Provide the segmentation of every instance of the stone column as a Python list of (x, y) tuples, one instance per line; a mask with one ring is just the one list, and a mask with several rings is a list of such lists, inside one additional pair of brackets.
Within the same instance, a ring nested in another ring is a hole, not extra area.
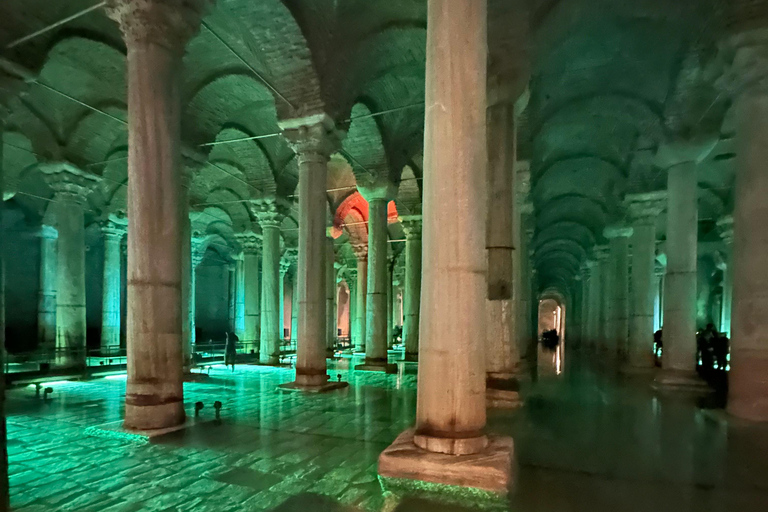
[(245, 337), (245, 292), (244, 253), (237, 254), (235, 265), (234, 280), (235, 286), (234, 331), (241, 343)]
[(332, 238), (326, 237), (326, 244), (325, 266), (326, 276), (326, 285), (325, 289), (326, 297), (326, 354), (332, 356), (336, 341), (337, 326), (336, 325), (337, 316), (336, 305), (336, 265), (335, 258), (334, 243)]
[(205, 249), (203, 238), (198, 236), (192, 236), (190, 239), (190, 257), (189, 280), (189, 290), (187, 298), (187, 317), (189, 333), (187, 340), (184, 340), (184, 350), (185, 372), (195, 363), (193, 359), (196, 341), (196, 270), (202, 262), (205, 253)]
[(522, 202), (518, 210), (520, 216), (519, 223), (519, 234), (517, 251), (518, 255), (518, 262), (516, 275), (518, 286), (514, 288), (516, 295), (517, 316), (515, 324), (517, 328), (517, 337), (518, 350), (521, 355), (519, 377), (523, 376), (531, 367), (532, 352), (536, 348), (533, 343), (536, 343), (532, 318), (534, 308), (532, 298), (533, 293), (531, 284), (530, 241), (533, 235), (533, 231), (530, 227), (533, 210), (532, 204), (528, 202)]
[(727, 411), (732, 415), (754, 421), (768, 421), (768, 340), (765, 333), (768, 325), (768, 226), (766, 222), (768, 211), (768, 177), (766, 170), (768, 121), (768, 2), (739, 2), (735, 5), (745, 12), (735, 12), (733, 29), (740, 30), (732, 36), (725, 47), (733, 63), (729, 75), (731, 89), (738, 91), (734, 99), (736, 118), (736, 170), (735, 199), (733, 215), (733, 280), (730, 375)]
[(283, 334), (280, 302), (282, 298), (280, 291), (281, 284), (280, 263), (280, 227), (284, 218), (285, 206), (275, 198), (269, 197), (254, 201), (254, 209), (262, 230), (263, 251), (262, 256), (261, 308), (260, 357), (260, 363), (271, 365), (279, 364), (280, 344)]
[[(425, 159), (423, 197), (423, 259), (430, 263), (423, 268), (421, 326), (416, 428), (401, 435), (379, 458), (379, 471), (386, 489), (390, 478), (425, 480), (444, 484), (477, 487), (506, 495), (510, 482), (512, 439), (489, 439), (485, 434), (485, 344), (467, 341), (485, 339), (486, 253), (484, 249), (486, 186), (487, 149), (485, 135), (487, 36), (487, 8), (485, 0), (429, 0), (428, 5), (426, 83)], [(462, 70), (456, 73), (445, 73), (447, 69)]]
[(731, 320), (733, 296), (733, 216), (729, 215), (724, 217), (717, 222), (717, 226), (724, 245), (724, 264), (722, 286), (722, 297), (720, 323), (720, 332), (724, 332), (730, 339), (731, 335)]
[(46, 360), (53, 361), (56, 347), (56, 295), (57, 273), (57, 244), (58, 232), (54, 227), (43, 225), (40, 232), (40, 248), (41, 252), (40, 265), (40, 281), (38, 307), (38, 349), (44, 356)]
[(356, 313), (357, 305), (357, 268), (348, 268), (346, 272), (347, 283), (349, 288), (349, 329), (348, 333), (350, 340), (350, 351), (354, 351), (355, 334), (357, 330), (357, 317)]
[(128, 173), (128, 217), (131, 226), (128, 241), (127, 380), (125, 406), (125, 426), (129, 428), (150, 429), (170, 427), (184, 422), (182, 375), (182, 239), (180, 125), (181, 103), (179, 82), (185, 42), (196, 32), (205, 2), (199, 1), (109, 0), (107, 7), (108, 15), (119, 22), (127, 47), (128, 118), (129, 146)]
[(403, 333), (405, 348), (405, 361), (417, 361), (419, 350), (419, 330), (422, 264), (422, 217), (418, 215), (401, 217), (401, 221), (406, 235), (404, 310), (404, 320)]
[(599, 291), (597, 298), (597, 311), (596, 316), (597, 320), (595, 333), (596, 353), (599, 362), (602, 362), (607, 350), (607, 346), (609, 313), (609, 303), (612, 297), (608, 269), (608, 258), (609, 250), (607, 245), (605, 246), (596, 246), (593, 253), (596, 263), (596, 274), (595, 281), (596, 287)]
[(394, 291), (394, 257), (388, 257), (387, 268), (387, 307), (386, 330), (387, 348), (388, 350), (393, 348), (394, 325), (394, 305), (393, 301)]
[[(9, 488), (9, 466), (8, 461), (6, 411), (5, 404), (6, 385), (5, 368), (6, 354), (5, 333), (6, 329), (5, 306), (5, 268), (6, 240), (3, 217), (5, 207), (4, 194), (3, 144), (0, 142), (0, 511), (6, 512), (10, 510)], [(5, 121), (9, 111), (0, 104), (0, 138), (2, 137)]]
[(668, 203), (666, 252), (667, 256), (667, 272), (665, 277), (662, 370), (656, 378), (656, 385), (676, 387), (701, 387), (703, 383), (696, 374), (696, 313), (697, 267), (698, 203), (697, 164), (707, 153), (700, 144), (680, 143), (662, 146), (657, 155), (660, 167), (668, 170)]
[(259, 279), (259, 265), (260, 236), (251, 232), (247, 232), (236, 235), (243, 250), (242, 275), (243, 297), (243, 334), (240, 338), (246, 345), (247, 351), (258, 351), (260, 341), (259, 337), (260, 319), (260, 297), (261, 291)]
[(583, 340), (585, 348), (592, 354), (595, 350), (596, 346), (596, 335), (599, 312), (599, 274), (596, 261), (590, 259), (586, 261), (583, 266), (583, 278), (582, 283), (584, 283), (585, 289), (583, 300), (583, 309), (584, 313), (583, 320)]
[(370, 189), (359, 187), (362, 194), (369, 203), (368, 243), (367, 295), (366, 310), (365, 363), (356, 367), (357, 370), (393, 371), (392, 366), (387, 364), (387, 315), (388, 311), (387, 300), (387, 279), (388, 275), (387, 254), (388, 242), (387, 219), (387, 206), (390, 198), (389, 187), (382, 187)]
[(236, 318), (237, 286), (237, 271), (238, 259), (236, 254), (236, 259), (232, 262), (227, 263), (225, 267), (227, 271), (228, 293), (228, 332), (235, 332)]
[(653, 337), (654, 309), (656, 291), (654, 287), (655, 279), (656, 220), (663, 211), (667, 195), (663, 192), (631, 195), (626, 198), (627, 207), (632, 224), (633, 232), (631, 242), (632, 246), (631, 315), (629, 337), (628, 366), (633, 369), (649, 369), (654, 367)]
[(120, 346), (121, 320), (121, 243), (126, 231), (124, 227), (110, 220), (101, 227), (104, 238), (104, 273), (102, 315), (101, 352), (102, 356), (113, 356), (119, 354)]
[(365, 350), (366, 319), (367, 286), (368, 280), (367, 276), (368, 268), (368, 245), (356, 244), (352, 247), (357, 257), (357, 275), (356, 298), (356, 308), (355, 308), (357, 328), (355, 333), (354, 348), (354, 352), (361, 352)]
[(327, 189), (327, 166), (330, 155), (338, 144), (334, 122), (324, 115), (320, 120), (303, 120), (283, 124), (285, 136), (290, 141), (297, 156), (299, 175), (298, 193), (299, 201), (299, 227), (297, 276), (298, 286), (298, 326), (295, 382), (289, 383), (287, 387), (312, 390), (323, 390), (341, 387), (342, 383), (328, 382), (326, 361), (327, 331), (326, 292), (327, 288), (326, 253), (326, 219), (328, 208)]
[(610, 352), (609, 359), (616, 360), (621, 364), (626, 360), (628, 347), (629, 325), (629, 281), (628, 268), (629, 238), (632, 234), (632, 228), (621, 226), (612, 226), (604, 229), (604, 236), (609, 240), (610, 254), (609, 261), (612, 286), (612, 295), (610, 300), (609, 341)]
[(41, 168), (49, 185), (54, 191), (54, 201), (51, 206), (59, 235), (58, 242), (56, 300), (56, 363), (61, 366), (84, 367), (86, 363), (86, 319), (85, 290), (85, 241), (84, 208), (87, 196), (92, 186), (97, 182), (97, 178), (67, 164), (48, 164)]
[(283, 257), (280, 261), (279, 278), (279, 334), (281, 342), (285, 337), (285, 326), (288, 322), (290, 333), (290, 321), (286, 322), (290, 315), (286, 316), (286, 307), (285, 309), (287, 295), (286, 294), (286, 286), (288, 284), (287, 279), (292, 263)]

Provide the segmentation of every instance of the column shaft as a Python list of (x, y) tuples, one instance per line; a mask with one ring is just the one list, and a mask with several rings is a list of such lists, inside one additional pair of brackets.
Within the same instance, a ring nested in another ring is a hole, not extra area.
[(41, 255), (40, 260), (40, 280), (38, 310), (38, 348), (47, 360), (53, 361), (56, 342), (56, 296), (57, 274), (57, 230), (50, 226), (42, 226), (40, 242)]
[(235, 271), (235, 303), (234, 326), (234, 331), (241, 343), (245, 338), (245, 282), (244, 255), (240, 254), (236, 262)]
[(387, 288), (387, 200), (378, 198), (369, 202), (369, 229), (368, 260), (366, 318), (366, 363), (385, 363), (387, 359)]
[(632, 248), (632, 310), (630, 328), (629, 355), (629, 365), (636, 368), (650, 368), (654, 365), (653, 348), (653, 337), (654, 305), (656, 292), (654, 288), (655, 278), (655, 227), (648, 218), (639, 220), (633, 225)]
[[(485, 0), (456, 0), (445, 2), (432, 0), (428, 5), (426, 81), (426, 104), (440, 108), (427, 108), (425, 128), (425, 155), (423, 201), (423, 259), (430, 263), (423, 268), (420, 348), (415, 444), (424, 450), (460, 455), (480, 452), (487, 446), (487, 439), (483, 432), (486, 423), (485, 402), (485, 364), (484, 343), (470, 342), (485, 339), (486, 253), (484, 249), (486, 185), (487, 150), (485, 136), (487, 36), (486, 29), (487, 6)], [(446, 69), (463, 70), (459, 73), (445, 73)]]
[(357, 286), (356, 309), (357, 327), (355, 335), (355, 352), (362, 352), (365, 348), (366, 322), (367, 320), (366, 310), (367, 294), (367, 286), (368, 280), (367, 276), (368, 266), (367, 256), (362, 257), (358, 255), (357, 278)]
[(664, 320), (662, 365), (664, 369), (692, 372), (696, 369), (696, 340), (697, 242), (698, 226), (696, 165), (692, 162), (685, 162), (670, 168), (668, 172), (668, 193), (667, 262), (667, 272), (665, 278)]
[(403, 334), (404, 338), (406, 360), (417, 360), (419, 351), (420, 298), (421, 294), (422, 260), (421, 218), (413, 221), (406, 232), (405, 265), (404, 316)]
[(121, 249), (122, 231), (108, 227), (104, 227), (104, 272), (102, 318), (101, 349), (102, 355), (118, 355), (120, 347), (121, 314)]
[(612, 296), (610, 304), (610, 331), (609, 345), (611, 358), (616, 357), (619, 362), (625, 361), (627, 356), (629, 328), (629, 304), (628, 247), (629, 241), (627, 233), (622, 233), (611, 238), (610, 243), (610, 271), (612, 279)]
[(259, 254), (253, 250), (249, 250), (244, 253), (243, 268), (244, 300), (244, 336), (240, 339), (247, 344), (246, 346), (250, 352), (250, 349), (257, 350), (259, 342), (260, 303), (259, 262)]
[(261, 317), (260, 350), (260, 363), (265, 364), (275, 364), (279, 363), (280, 343), (283, 334), (280, 302), (283, 298), (281, 294), (280, 251), (280, 231), (278, 225), (270, 225), (262, 222), (263, 249), (262, 260)]
[(326, 352), (332, 354), (334, 348), (336, 344), (337, 331), (336, 288), (336, 280), (335, 257), (333, 238), (326, 238), (326, 256), (325, 260), (326, 282)]

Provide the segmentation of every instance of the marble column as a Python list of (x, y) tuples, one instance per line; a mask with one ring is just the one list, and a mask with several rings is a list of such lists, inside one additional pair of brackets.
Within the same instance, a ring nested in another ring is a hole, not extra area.
[(336, 322), (337, 318), (336, 301), (336, 293), (337, 287), (335, 254), (333, 238), (326, 237), (325, 247), (326, 251), (325, 256), (325, 262), (326, 282), (325, 286), (326, 300), (326, 354), (332, 356), (336, 344), (337, 330)]
[(387, 268), (387, 298), (386, 337), (388, 350), (393, 348), (394, 324), (394, 305), (393, 301), (394, 291), (394, 261), (393, 257), (388, 257)]
[(599, 316), (599, 299), (600, 295), (599, 284), (600, 277), (596, 260), (590, 259), (584, 262), (583, 271), (583, 282), (585, 285), (585, 295), (583, 299), (584, 311), (583, 323), (584, 327), (584, 339), (585, 348), (592, 354), (594, 354), (597, 346), (597, 335)]
[(369, 189), (358, 187), (369, 204), (367, 289), (365, 332), (365, 363), (355, 368), (361, 370), (389, 371), (392, 367), (387, 364), (387, 315), (388, 311), (387, 298), (387, 286), (388, 268), (387, 253), (388, 245), (387, 216), (387, 207), (390, 196), (388, 187)]
[(237, 291), (237, 275), (238, 255), (236, 255), (235, 260), (225, 265), (227, 272), (228, 294), (228, 299), (227, 303), (228, 309), (228, 332), (235, 332), (236, 324), (236, 313)]
[(348, 268), (346, 273), (349, 292), (349, 328), (348, 333), (350, 341), (350, 351), (354, 350), (354, 344), (356, 339), (357, 325), (357, 268)]
[[(3, 144), (0, 142), (0, 511), (6, 512), (10, 510), (9, 485), (9, 466), (8, 461), (6, 411), (5, 401), (6, 389), (5, 367), (6, 363), (6, 339), (5, 334), (6, 328), (5, 305), (5, 265), (6, 241), (3, 216), (5, 207), (3, 170)], [(3, 133), (8, 112), (4, 105), (0, 105), (0, 140)]]
[(703, 384), (696, 374), (696, 315), (697, 269), (698, 201), (697, 164), (707, 152), (698, 144), (681, 143), (662, 146), (657, 155), (659, 166), (668, 170), (668, 203), (666, 252), (667, 256), (667, 272), (665, 277), (662, 370), (657, 376), (656, 385), (676, 387), (699, 387)]
[[(512, 440), (503, 438), (490, 438), (485, 435), (485, 344), (467, 341), (484, 340), (487, 290), (485, 234), (486, 175), (487, 151), (485, 134), (487, 39), (487, 6), (485, 0), (430, 0), (428, 4), (426, 80), (426, 105), (439, 107), (426, 109), (423, 198), (423, 260), (430, 263), (423, 266), (421, 326), (416, 425), (415, 430), (405, 432), (379, 458), (379, 472), (385, 490), (390, 479), (417, 479), (451, 485), (478, 487), (501, 494), (508, 493), (511, 477)], [(458, 73), (445, 73), (446, 69), (462, 70)]]
[(404, 320), (403, 333), (405, 348), (405, 361), (417, 361), (419, 350), (419, 330), (422, 264), (422, 219), (421, 215), (400, 217), (406, 236), (404, 308)]
[(54, 201), (51, 206), (59, 235), (57, 246), (56, 325), (56, 364), (62, 366), (84, 367), (86, 363), (85, 242), (84, 210), (87, 195), (97, 181), (96, 177), (66, 164), (47, 164), (41, 168), (49, 185), (54, 191)]
[(297, 156), (299, 175), (298, 193), (299, 211), (298, 263), (297, 267), (298, 295), (298, 326), (295, 381), (286, 386), (303, 389), (322, 390), (339, 387), (343, 383), (329, 382), (326, 362), (327, 332), (326, 291), (328, 287), (326, 266), (326, 218), (328, 209), (327, 188), (327, 168), (330, 155), (339, 144), (333, 121), (325, 115), (319, 120), (302, 120), (283, 123), (284, 133)]
[(518, 350), (521, 355), (520, 370), (519, 375), (523, 376), (531, 367), (531, 357), (537, 343), (532, 320), (534, 308), (531, 274), (530, 255), (530, 248), (533, 231), (530, 227), (532, 219), (533, 207), (531, 203), (523, 201), (518, 208), (520, 215), (518, 245), (517, 249), (518, 257), (518, 262), (516, 274), (518, 286), (513, 289), (516, 294), (516, 301), (517, 313), (515, 325), (516, 325)]
[[(287, 295), (285, 290), (290, 290), (290, 283), (288, 280), (288, 276), (292, 263), (283, 257), (280, 261), (279, 276), (279, 330), (281, 343), (286, 337), (286, 324), (288, 324), (288, 332), (290, 332), (291, 323), (290, 320), (290, 309), (293, 308), (286, 309)], [(286, 315), (286, 311), (288, 311), (288, 315)]]
[(125, 227), (110, 220), (101, 227), (104, 239), (104, 274), (102, 312), (101, 352), (102, 356), (111, 356), (118, 355), (120, 350), (121, 318), (121, 263), (122, 257), (121, 244), (125, 231)]
[(610, 349), (609, 360), (615, 360), (622, 364), (626, 359), (628, 347), (629, 325), (629, 277), (628, 273), (629, 255), (629, 238), (632, 234), (632, 228), (623, 226), (612, 226), (604, 229), (604, 235), (609, 241), (610, 252), (609, 259), (609, 272), (611, 276), (611, 289), (609, 327), (609, 345)]
[(38, 300), (38, 349), (48, 361), (54, 361), (56, 342), (56, 296), (57, 274), (57, 244), (58, 232), (53, 226), (42, 225), (40, 233), (40, 248), (41, 252), (40, 265), (40, 282)]
[(634, 369), (648, 369), (654, 367), (653, 337), (654, 331), (654, 305), (656, 296), (655, 281), (655, 272), (656, 220), (664, 209), (667, 195), (663, 192), (628, 195), (625, 200), (632, 225), (633, 233), (631, 241), (632, 249), (631, 267), (632, 271), (631, 286), (631, 313), (629, 337), (628, 367)]
[(261, 324), (259, 357), (262, 364), (273, 365), (279, 364), (280, 344), (283, 334), (281, 311), (281, 302), (280, 243), (280, 227), (285, 215), (286, 207), (282, 202), (272, 196), (254, 201), (254, 209), (261, 227), (263, 247), (262, 252), (261, 314)]
[(594, 256), (596, 263), (596, 286), (599, 291), (597, 298), (597, 312), (596, 316), (597, 320), (596, 329), (596, 355), (600, 363), (603, 361), (607, 351), (609, 312), (609, 305), (612, 298), (611, 289), (611, 284), (608, 265), (609, 250), (608, 246), (597, 246), (594, 250)]
[(768, 339), (765, 334), (768, 327), (768, 227), (765, 222), (768, 217), (768, 177), (766, 173), (768, 124), (768, 2), (744, 2), (745, 18), (736, 13), (734, 29), (741, 29), (727, 41), (726, 49), (733, 63), (728, 76), (730, 89), (736, 91), (734, 102), (736, 125), (736, 176), (733, 218), (733, 281), (730, 373), (727, 411), (734, 416), (754, 421), (768, 422)]
[(259, 337), (260, 319), (260, 295), (261, 291), (259, 279), (259, 268), (260, 264), (259, 255), (261, 240), (259, 235), (251, 232), (236, 234), (237, 239), (243, 250), (242, 274), (243, 298), (243, 334), (240, 338), (245, 345), (247, 351), (258, 351), (260, 341)]
[(733, 215), (727, 215), (717, 222), (718, 230), (724, 245), (724, 263), (722, 285), (722, 294), (720, 324), (719, 331), (724, 332), (727, 337), (731, 338), (731, 321), (733, 297)]
[(189, 290), (187, 298), (187, 318), (189, 334), (187, 340), (184, 340), (184, 344), (183, 351), (186, 371), (194, 365), (194, 356), (196, 340), (196, 270), (202, 262), (206, 249), (203, 238), (198, 236), (192, 236), (190, 239), (190, 257), (189, 280)]
[(234, 320), (234, 331), (241, 343), (245, 337), (245, 289), (244, 254), (241, 253), (236, 256), (234, 278), (235, 287)]
[(128, 237), (127, 379), (125, 405), (125, 427), (147, 429), (170, 427), (184, 422), (182, 375), (182, 238), (183, 234), (180, 139), (181, 100), (179, 82), (185, 43), (196, 33), (205, 3), (201, 2), (148, 0), (141, 2), (126, 0), (109, 0), (107, 7), (108, 15), (120, 23), (127, 49), (128, 121), (128, 216), (131, 228)]
[(367, 319), (366, 311), (368, 274), (368, 245), (356, 244), (352, 247), (357, 257), (357, 274), (356, 297), (355, 296), (356, 306), (355, 310), (357, 327), (355, 333), (354, 346), (354, 352), (363, 352), (365, 348), (366, 323)]

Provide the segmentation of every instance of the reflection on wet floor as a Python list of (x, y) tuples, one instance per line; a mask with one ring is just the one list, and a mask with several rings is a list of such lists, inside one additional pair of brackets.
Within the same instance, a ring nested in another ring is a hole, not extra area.
[[(184, 384), (188, 415), (193, 416), (195, 401), (206, 404), (193, 426), (143, 445), (86, 436), (86, 427), (120, 420), (125, 381), (119, 378), (57, 383), (50, 401), (35, 397), (33, 388), (9, 391), (8, 414), (12, 504), (18, 511), (282, 511), (334, 511), (381, 510), (385, 503), (376, 476), (377, 455), (404, 429), (413, 423), (416, 400), (415, 364), (396, 375), (350, 371), (350, 360), (343, 360), (330, 371), (332, 376), (339, 374), (352, 385), (345, 391), (318, 396), (276, 393), (276, 385), (292, 380), (292, 370), (239, 365), (234, 373), (216, 366), (205, 381)], [(516, 490), (510, 508), (522, 512), (693, 511), (768, 511), (768, 427), (730, 422), (720, 412), (697, 409), (693, 398), (654, 395), (644, 379), (622, 381), (589, 371), (568, 371), (522, 385), (526, 406), (516, 411), (488, 411), (489, 430), (514, 436), (518, 461)], [(399, 503), (395, 510), (451, 512), (451, 508), (416, 500)], [(213, 401), (223, 402), (222, 422), (214, 422)]]

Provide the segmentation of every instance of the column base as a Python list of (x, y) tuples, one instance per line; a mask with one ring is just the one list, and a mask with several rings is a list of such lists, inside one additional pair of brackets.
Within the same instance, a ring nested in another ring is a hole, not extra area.
[(712, 391), (706, 382), (697, 375), (696, 371), (676, 370), (663, 369), (658, 371), (652, 385), (653, 389), (660, 391), (684, 392), (695, 393), (708, 393)]
[(369, 371), (382, 372), (390, 374), (397, 374), (397, 365), (395, 364), (389, 363), (385, 360), (366, 359), (364, 363), (356, 366), (353, 368), (357, 371)]
[(519, 394), (519, 382), (513, 374), (488, 374), (486, 381), (486, 407), (490, 408), (513, 409), (522, 406), (522, 401)]
[(159, 429), (167, 429), (183, 424), (185, 420), (185, 414), (182, 401), (174, 401), (172, 402), (155, 405), (138, 405), (125, 403), (124, 428), (134, 430), (147, 431)]
[(507, 497), (513, 486), (512, 466), (514, 459), (514, 444), (511, 437), (491, 437), (486, 448), (479, 453), (468, 455), (453, 455), (423, 450), (414, 444), (414, 428), (404, 432), (380, 455), (378, 465), (379, 480), (386, 495), (397, 500), (410, 496), (430, 499), (444, 503), (477, 508), (506, 510), (508, 503)]

